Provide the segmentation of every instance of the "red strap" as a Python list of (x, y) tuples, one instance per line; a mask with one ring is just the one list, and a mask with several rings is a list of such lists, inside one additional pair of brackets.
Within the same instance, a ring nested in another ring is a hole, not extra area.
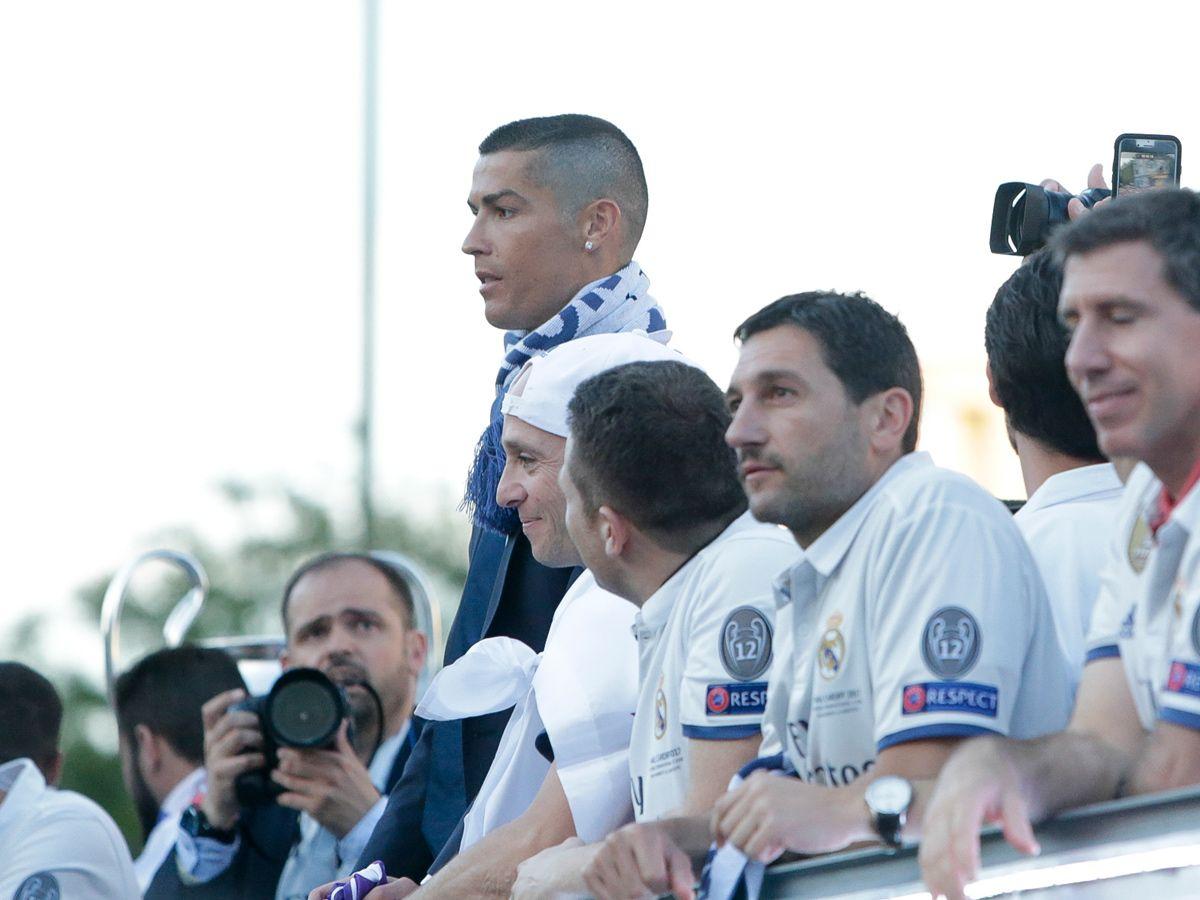
[(1174, 510), (1188, 493), (1200, 482), (1200, 460), (1190, 473), (1178, 498), (1171, 498), (1164, 484), (1161, 490), (1157, 502), (1156, 510), (1149, 523), (1152, 532), (1156, 535), (1158, 531), (1166, 522)]

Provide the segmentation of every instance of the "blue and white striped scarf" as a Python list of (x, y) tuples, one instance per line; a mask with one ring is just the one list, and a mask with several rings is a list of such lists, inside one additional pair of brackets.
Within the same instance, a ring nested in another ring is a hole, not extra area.
[(640, 330), (650, 333), (666, 330), (666, 322), (660, 307), (648, 293), (649, 280), (635, 260), (617, 272), (583, 287), (560, 312), (534, 331), (509, 331), (504, 338), (506, 353), (496, 380), (496, 397), (491, 408), (490, 421), (480, 438), (469, 474), (462, 506), (473, 518), (473, 523), (508, 535), (521, 530), (516, 510), (503, 508), (496, 503), (496, 492), (505, 462), (500, 439), (503, 421), (501, 403), (505, 390), (529, 359), (547, 353), (556, 346), (579, 337), (596, 334), (625, 332)]

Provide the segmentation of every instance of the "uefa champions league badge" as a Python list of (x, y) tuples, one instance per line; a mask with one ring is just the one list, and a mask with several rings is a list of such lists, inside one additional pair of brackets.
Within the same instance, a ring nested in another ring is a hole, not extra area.
[(21, 882), (13, 896), (13, 900), (61, 900), (62, 896), (59, 884), (55, 876), (49, 872), (44, 871), (33, 874)]
[(730, 612), (723, 623), (720, 638), (720, 656), (723, 667), (732, 678), (742, 682), (751, 681), (763, 674), (770, 667), (772, 647), (772, 631), (770, 623), (760, 610), (752, 606), (742, 606)]
[(934, 674), (948, 680), (953, 680), (966, 675), (978, 660), (982, 639), (978, 624), (970, 613), (958, 607), (944, 607), (933, 614), (928, 621), (922, 637), (922, 655), (928, 669)]

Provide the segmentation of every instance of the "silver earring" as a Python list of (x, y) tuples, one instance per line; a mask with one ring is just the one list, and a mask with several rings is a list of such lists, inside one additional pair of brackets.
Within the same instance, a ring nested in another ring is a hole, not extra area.
[(590, 252), (592, 251), (594, 246), (592, 241), (588, 240), (585, 244), (585, 251)]

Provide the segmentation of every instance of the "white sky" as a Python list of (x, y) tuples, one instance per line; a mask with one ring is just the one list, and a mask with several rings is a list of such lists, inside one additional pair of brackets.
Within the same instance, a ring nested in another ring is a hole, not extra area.
[[(471, 264), (458, 250), (469, 222), (465, 201), (477, 143), (492, 127), (518, 117), (572, 111), (601, 115), (619, 124), (641, 149), (651, 189), (650, 219), (639, 255), (681, 347), (723, 384), (736, 358), (729, 336), (739, 320), (781, 294), (813, 288), (863, 289), (906, 320), (924, 361), (929, 385), (924, 447), (1009, 497), (1020, 493), (1018, 471), (992, 419), (988, 440), (964, 440), (958, 419), (983, 407), (982, 312), (1015, 263), (986, 250), (992, 196), (997, 182), (1055, 176), (1078, 188), (1091, 162), (1110, 164), (1112, 140), (1123, 131), (1171, 132), (1188, 144), (1196, 136), (1194, 5), (1155, 7), (1161, 18), (1112, 43), (1132, 14), (1128, 3), (895, 4), (406, 3), (384, 0), (381, 24), (378, 273), (378, 476), (387, 502), (421, 511), (453, 506), (488, 405), (501, 337), (485, 324)], [(350, 511), (357, 471), (351, 432), (359, 398), (361, 6), (349, 0), (0, 1), (0, 413), (4, 436), (0, 446), (0, 635), (23, 609), (66, 610), (73, 587), (123, 560), (161, 526), (191, 522), (218, 539), (225, 524), (212, 486), (227, 476), (295, 485)], [(98, 639), (70, 652), (99, 656)], [(1154, 76), (1128, 78), (1133, 63)]]

